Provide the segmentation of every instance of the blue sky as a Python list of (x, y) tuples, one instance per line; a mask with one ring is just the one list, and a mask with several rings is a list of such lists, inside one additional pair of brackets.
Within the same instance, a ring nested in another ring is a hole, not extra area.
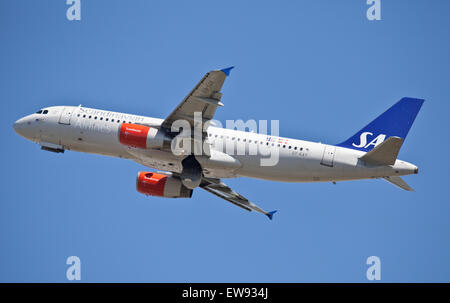
[[(450, 22), (448, 1), (382, 1), (382, 20), (370, 22), (366, 19), (367, 1), (130, 1), (82, 0), (81, 21), (67, 21), (65, 1), (8, 0), (0, 2), (0, 95), (3, 117), (0, 121), (3, 143), (1, 151), (0, 256), (0, 281), (66, 282), (67, 256), (77, 255), (82, 261), (82, 282), (366, 282), (366, 258), (373, 255), (381, 258), (382, 282), (450, 281), (450, 232), (448, 186), (450, 166), (445, 152), (450, 148), (447, 138), (450, 90)], [(405, 192), (381, 180), (312, 184), (271, 182), (244, 178), (225, 181), (234, 189), (264, 208), (280, 210), (272, 221), (259, 214), (246, 212), (203, 191), (197, 190), (191, 199), (170, 200), (145, 197), (135, 191), (135, 174), (145, 168), (131, 161), (72, 152), (61, 155), (41, 151), (39, 147), (14, 133), (12, 125), (15, 120), (44, 106), (59, 105), (78, 105), (164, 118), (208, 70), (236, 66), (223, 88), (225, 106), (217, 111), (216, 119), (279, 119), (281, 136), (331, 143), (340, 143), (405, 95), (426, 100), (398, 157), (420, 166), (420, 174), (404, 178), (417, 192)]]

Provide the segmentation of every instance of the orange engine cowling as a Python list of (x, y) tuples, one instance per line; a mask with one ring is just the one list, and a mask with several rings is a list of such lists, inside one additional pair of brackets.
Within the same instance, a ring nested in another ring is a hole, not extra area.
[(150, 195), (154, 196), (174, 198), (191, 198), (193, 190), (186, 187), (182, 184), (181, 180), (174, 177), (170, 175), (148, 172), (139, 172), (137, 177), (136, 184), (137, 191), (146, 195)]
[(121, 123), (119, 134), (119, 139), (120, 143), (128, 146), (140, 148), (147, 148), (147, 138), (150, 128), (150, 127), (142, 125), (125, 123)]
[(119, 131), (119, 140), (121, 144), (131, 147), (147, 149), (145, 148), (161, 148), (165, 146), (170, 146), (171, 139), (166, 136), (164, 132), (156, 128), (138, 124), (126, 123), (121, 123)]

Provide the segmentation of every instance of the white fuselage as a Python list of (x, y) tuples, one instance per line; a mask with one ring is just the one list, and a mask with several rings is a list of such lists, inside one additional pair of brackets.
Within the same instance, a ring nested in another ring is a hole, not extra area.
[[(199, 157), (205, 176), (218, 178), (247, 177), (286, 182), (315, 182), (351, 180), (405, 175), (417, 173), (417, 166), (397, 159), (394, 165), (382, 166), (369, 166), (359, 159), (365, 152), (319, 143), (227, 129), (210, 126), (207, 130), (211, 153), (210, 157)], [(81, 107), (63, 106), (47, 107), (48, 114), (32, 114), (17, 121), (14, 125), (15, 130), (24, 137), (47, 147), (126, 158), (155, 169), (180, 173), (182, 156), (177, 156), (170, 152), (151, 148), (143, 149), (130, 147), (120, 143), (119, 138), (120, 125), (124, 122), (142, 124), (158, 128), (164, 120), (155, 118), (113, 112)], [(269, 159), (270, 155), (276, 155), (278, 160), (275, 165), (261, 165), (263, 159)]]

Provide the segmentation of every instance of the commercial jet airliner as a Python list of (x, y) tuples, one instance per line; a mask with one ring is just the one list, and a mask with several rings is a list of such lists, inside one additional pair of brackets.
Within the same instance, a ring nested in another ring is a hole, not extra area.
[(413, 98), (403, 98), (378, 117), (342, 143), (333, 145), (280, 137), (260, 133), (221, 128), (211, 122), (217, 108), (223, 106), (221, 88), (232, 67), (208, 72), (170, 115), (163, 119), (120, 113), (77, 106), (55, 106), (44, 108), (15, 122), (14, 129), (20, 135), (39, 144), (42, 150), (57, 152), (70, 150), (111, 156), (129, 159), (155, 170), (155, 172), (139, 172), (136, 181), (137, 191), (146, 195), (173, 198), (190, 198), (195, 188), (201, 188), (246, 210), (263, 213), (271, 219), (275, 211), (267, 212), (227, 186), (222, 180), (226, 178), (247, 177), (286, 182), (332, 182), (350, 180), (381, 178), (407, 191), (413, 190), (400, 176), (418, 173), (418, 167), (408, 162), (397, 159), (399, 151), (424, 101)]

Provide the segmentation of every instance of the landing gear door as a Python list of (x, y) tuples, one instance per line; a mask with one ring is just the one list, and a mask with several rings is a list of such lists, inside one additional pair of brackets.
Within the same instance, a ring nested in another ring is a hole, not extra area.
[(322, 159), (321, 164), (326, 166), (333, 167), (334, 158), (335, 154), (336, 146), (329, 145), (325, 145)]
[(72, 113), (74, 109), (73, 107), (64, 107), (62, 111), (58, 122), (61, 124), (63, 124), (70, 125), (70, 121), (71, 119)]

